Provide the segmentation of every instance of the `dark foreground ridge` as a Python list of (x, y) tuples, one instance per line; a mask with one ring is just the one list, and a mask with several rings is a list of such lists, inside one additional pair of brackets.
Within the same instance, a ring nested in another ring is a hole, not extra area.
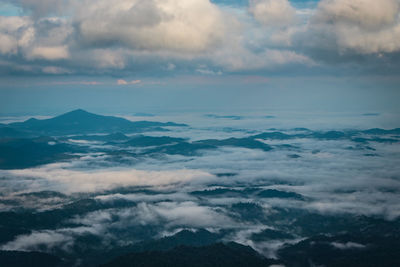
[(189, 266), (196, 267), (220, 267), (224, 266), (228, 267), (241, 267), (245, 266), (252, 267), (262, 267), (271, 265), (280, 262), (275, 260), (265, 258), (261, 256), (251, 248), (232, 242), (227, 244), (217, 243), (212, 245), (200, 247), (179, 246), (167, 251), (152, 251), (128, 254), (120, 257), (102, 266), (103, 267), (137, 267), (141, 266), (156, 267), (168, 266), (183, 267)]
[(7, 267), (59, 267), (63, 266), (63, 262), (57, 257), (46, 253), (36, 252), (9, 251), (0, 251), (0, 266)]

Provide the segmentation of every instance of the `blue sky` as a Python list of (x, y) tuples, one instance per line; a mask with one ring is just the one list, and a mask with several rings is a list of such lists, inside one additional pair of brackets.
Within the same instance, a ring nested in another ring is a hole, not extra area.
[(2, 0), (0, 6), (0, 114), (46, 110), (57, 111), (77, 106), (98, 109), (115, 109), (121, 104), (139, 109), (187, 107), (236, 109), (265, 107), (338, 110), (347, 109), (400, 111), (395, 100), (399, 99), (400, 4), (398, 0), (330, 0), (310, 1), (266, 0), (189, 0), (185, 1), (101, 0), (33, 0)]

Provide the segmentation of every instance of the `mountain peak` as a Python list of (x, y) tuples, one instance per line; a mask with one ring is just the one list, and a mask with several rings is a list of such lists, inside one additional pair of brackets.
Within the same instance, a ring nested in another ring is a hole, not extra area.
[(93, 114), (85, 110), (81, 109), (76, 109), (74, 110), (73, 110), (64, 114), (64, 115), (67, 114)]
[[(120, 132), (125, 133), (139, 132), (150, 129), (156, 129), (161, 126), (177, 126), (179, 124), (142, 121), (137, 122), (133, 122), (123, 118), (119, 117), (98, 115), (82, 109), (76, 109), (74, 110), (49, 119), (39, 120), (31, 120), (19, 123), (11, 123), (10, 126), (31, 132), (34, 132), (40, 135), (63, 134), (75, 134)], [(127, 139), (127, 137), (120, 134), (117, 138), (121, 140)]]
[(100, 116), (82, 109), (75, 109), (75, 110), (65, 113), (54, 118), (55, 119), (61, 118), (64, 119), (66, 118), (71, 119), (71, 118), (76, 119), (80, 119), (89, 117)]

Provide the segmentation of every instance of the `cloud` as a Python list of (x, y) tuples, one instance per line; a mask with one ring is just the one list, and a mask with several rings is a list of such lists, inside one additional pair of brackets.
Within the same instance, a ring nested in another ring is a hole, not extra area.
[(104, 83), (97, 81), (67, 81), (65, 82), (54, 82), (51, 84), (60, 85), (101, 85)]
[(31, 39), (34, 34), (34, 30), (32, 26), (32, 22), (29, 18), (25, 17), (21, 17), (13, 16), (8, 17), (0, 16), (0, 54), (11, 55), (17, 54), (19, 49), (25, 47), (29, 44)]
[(68, 48), (65, 46), (54, 46), (52, 47), (34, 47), (31, 52), (29, 57), (34, 59), (38, 59), (55, 60), (64, 59), (68, 58), (69, 53), (68, 52)]
[(224, 34), (224, 24), (223, 15), (219, 8), (207, 0), (175, 1), (171, 0), (165, 1), (156, 0), (146, 1), (140, 0), (130, 1), (120, 0), (111, 2), (104, 0), (95, 2), (87, 1), (83, 5), (90, 7), (78, 13), (75, 19), (81, 41), (89, 45), (102, 46), (118, 45), (141, 50), (168, 50), (186, 52), (204, 51), (220, 41)]
[(32, 234), (18, 236), (16, 239), (1, 246), (2, 251), (3, 250), (31, 251), (43, 250), (43, 246), (48, 250), (58, 246), (62, 247), (66, 249), (72, 245), (73, 241), (73, 237), (58, 232), (49, 230), (41, 231), (30, 233)]
[(222, 72), (220, 71), (214, 71), (209, 69), (208, 70), (206, 66), (200, 66), (196, 69), (196, 73), (197, 72), (203, 75), (222, 75)]
[(42, 71), (45, 73), (52, 74), (67, 74), (72, 72), (64, 68), (53, 66), (45, 66), (47, 67), (43, 67)]
[(63, 250), (66, 252), (72, 252), (74, 243), (76, 238), (85, 234), (100, 235), (104, 238), (109, 238), (108, 234), (104, 232), (106, 229), (104, 223), (107, 219), (99, 220), (102, 218), (94, 218), (93, 223), (88, 226), (81, 226), (73, 228), (61, 228), (53, 230), (48, 230), (34, 231), (29, 234), (18, 235), (14, 240), (3, 244), (0, 248), (3, 250), (32, 251), (43, 251), (51, 253), (59, 249)]
[(213, 59), (214, 63), (223, 66), (226, 70), (231, 72), (252, 71), (263, 69), (271, 70), (279, 67), (283, 67), (286, 65), (302, 65), (311, 66), (316, 64), (313, 60), (308, 57), (293, 50), (271, 49), (266, 48), (265, 50), (255, 53), (247, 50), (242, 47), (236, 47), (237, 50), (233, 49), (233, 50), (218, 51)]
[(123, 228), (129, 225), (140, 225), (144, 226), (155, 225), (162, 225), (164, 229), (172, 229), (178, 227), (185, 227), (204, 228), (209, 227), (213, 228), (230, 227), (237, 225), (234, 221), (225, 214), (223, 209), (206, 206), (190, 201), (177, 202), (170, 201), (153, 203), (149, 202), (139, 202), (136, 207), (117, 209), (103, 210), (91, 212), (83, 216), (79, 216), (73, 219), (72, 222), (90, 227), (92, 225), (102, 225), (106, 228)]
[(0, 52), (3, 54), (15, 54), (17, 51), (17, 40), (16, 40), (11, 36), (4, 34), (0, 34)]
[(241, 5), (223, 5), (207, 0), (141, 0), (93, 1), (57, 0), (49, 7), (49, 0), (18, 0), (11, 3), (24, 9), (24, 16), (0, 17), (0, 59), (3, 75), (9, 73), (56, 75), (72, 74), (105, 75), (127, 77), (134, 72), (151, 76), (185, 74), (189, 73), (199, 75), (253, 74), (283, 72), (289, 75), (299, 72), (305, 72), (315, 75), (315, 70), (332, 71), (342, 68), (331, 64), (336, 62), (355, 63), (358, 69), (380, 69), (384, 67), (395, 72), (400, 51), (400, 33), (399, 2), (395, 0), (374, 1), (370, 0), (323, 0), (314, 5), (296, 4), (296, 8), (287, 0), (251, 0), (247, 10)]
[(118, 85), (131, 85), (138, 84), (142, 82), (141, 80), (137, 80), (127, 81), (122, 79), (118, 79), (117, 82)]
[(342, 60), (353, 61), (355, 55), (362, 56), (377, 56), (376, 60), (382, 59), (387, 60), (382, 54), (400, 52), (400, 18), (399, 20), (400, 5), (397, 0), (385, 0), (381, 1), (365, 0), (321, 0), (318, 5), (305, 32), (299, 33), (298, 38), (304, 40), (302, 44), (311, 49), (314, 47), (321, 54), (320, 57), (329, 58), (329, 54), (334, 59), (336, 55)]
[(332, 242), (331, 245), (338, 249), (344, 250), (349, 249), (363, 249), (367, 247), (364, 245), (352, 242), (341, 243), (337, 242)]
[(45, 16), (52, 13), (58, 13), (64, 11), (66, 6), (67, 1), (63, 0), (8, 0), (13, 4), (15, 4), (21, 6), (28, 13), (32, 13), (34, 17), (40, 17)]
[[(209, 151), (197, 157), (172, 156), (146, 157), (137, 161), (134, 168), (104, 168), (105, 156), (98, 158), (88, 156), (77, 162), (47, 165), (36, 168), (21, 170), (4, 170), (0, 172), (1, 203), (15, 203), (15, 208), (62, 208), (63, 199), (52, 198), (37, 200), (31, 196), (15, 194), (20, 191), (59, 190), (66, 193), (89, 192), (94, 194), (75, 194), (66, 197), (65, 203), (87, 199), (95, 200), (98, 210), (92, 212), (91, 207), (76, 214), (57, 225), (58, 229), (34, 231), (30, 234), (22, 235), (3, 245), (1, 249), (34, 250), (50, 250), (60, 248), (68, 251), (77, 242), (77, 237), (87, 234), (99, 236), (105, 244), (131, 244), (142, 239), (159, 237), (166, 232), (175, 232), (179, 229), (206, 228), (214, 231), (229, 229), (226, 240), (234, 240), (251, 246), (270, 257), (275, 256), (274, 252), (284, 244), (284, 240), (261, 242), (249, 240), (253, 233), (258, 233), (268, 225), (278, 227), (283, 226), (269, 221), (282, 208), (286, 211), (297, 210), (288, 216), (288, 220), (280, 221), (289, 230), (293, 218), (306, 214), (347, 215), (351, 218), (355, 215), (375, 216), (390, 220), (400, 217), (399, 197), (400, 185), (398, 174), (400, 170), (399, 157), (399, 143), (387, 144), (369, 143), (381, 157), (364, 157), (362, 148), (348, 149), (356, 144), (349, 140), (318, 140), (311, 138), (300, 138), (288, 140), (264, 140), (272, 146), (288, 144), (293, 148), (275, 148), (268, 152), (250, 149), (228, 147)], [(239, 121), (215, 119), (201, 116), (205, 121), (198, 122), (202, 127), (186, 129), (184, 134), (194, 139), (236, 136), (241, 137), (252, 135), (249, 129), (257, 132), (264, 129), (267, 120), (252, 115)], [(306, 199), (302, 201), (282, 198), (262, 198), (250, 190), (274, 189), (302, 194)], [(251, 203), (258, 207), (256, 216), (265, 215), (265, 221), (256, 219), (249, 215), (239, 216), (240, 212), (231, 207), (236, 203)], [(192, 191), (208, 190), (214, 188), (227, 188), (245, 193), (238, 196), (221, 195), (195, 196)], [(346, 243), (332, 242), (332, 247), (339, 249), (363, 249), (364, 245), (350, 242)], [(126, 188), (109, 193), (103, 191), (131, 186), (146, 186), (149, 191)], [(234, 124), (237, 132), (221, 132), (221, 127)], [(209, 173), (234, 173), (235, 175), (217, 177)], [(294, 152), (302, 156), (296, 159), (287, 158)], [(289, 129), (280, 131), (290, 134), (299, 130)], [(167, 132), (182, 137), (182, 132)], [(75, 228), (68, 228), (72, 225), (83, 225)], [(249, 131), (239, 130), (244, 126)], [(299, 242), (298, 238), (290, 242)]]
[[(125, 58), (129, 56), (126, 51), (119, 49), (115, 50), (105, 49), (93, 49), (87, 57), (95, 62), (96, 62), (96, 68), (105, 69), (122, 69), (126, 67), (126, 60)], [(90, 67), (90, 63), (89, 61), (89, 65)], [(85, 55), (81, 55), (84, 56), (85, 58)]]
[(132, 202), (142, 202), (146, 203), (155, 202), (169, 201), (171, 200), (175, 202), (195, 201), (196, 198), (186, 193), (180, 192), (161, 192), (154, 194), (137, 193), (129, 194), (119, 194), (121, 193), (113, 194), (99, 195), (95, 197), (96, 200), (100, 200), (101, 202), (106, 203), (112, 202), (120, 200), (124, 200)]
[(97, 191), (108, 190), (119, 187), (128, 186), (151, 186), (158, 187), (195, 182), (199, 183), (204, 182), (213, 178), (213, 176), (205, 172), (198, 170), (181, 170), (159, 171), (149, 171), (130, 169), (100, 169), (83, 171), (67, 169), (72, 165), (59, 163), (61, 164), (50, 164), (42, 167), (29, 169), (17, 170), (1, 171), (1, 175), (41, 179), (47, 181), (48, 188), (62, 192), (70, 193), (75, 192), (93, 192)]
[[(55, 75), (84, 73), (88, 74), (114, 74), (116, 70), (129, 73), (133, 70), (152, 73), (165, 72), (189, 72), (201, 74), (222, 74), (231, 71), (256, 70), (266, 68), (271, 68), (275, 65), (306, 64), (310, 61), (294, 50), (282, 51), (266, 47), (259, 51), (255, 51), (248, 45), (259, 41), (247, 38), (251, 36), (258, 37), (262, 32), (252, 35), (245, 32), (253, 32), (252, 26), (246, 22), (248, 14), (239, 13), (235, 8), (221, 7), (207, 0), (173, 1), (154, 0), (150, 1), (138, 0), (132, 1), (120, 0), (111, 2), (105, 0), (76, 2), (71, 0), (57, 2), (55, 9), (45, 9), (46, 1), (28, 2), (19, 0), (18, 4), (35, 13), (35, 16), (21, 17), (0, 20), (0, 29), (3, 24), (4, 31), (0, 30), (0, 36), (3, 41), (0, 47), (0, 53), (4, 56), (14, 54), (14, 58), (4, 57), (5, 62), (13, 71), (51, 74)], [(285, 33), (280, 37), (275, 33), (274, 42), (288, 42)], [(53, 62), (62, 60), (56, 69)], [(277, 57), (277, 53), (282, 53), (283, 57)], [(81, 9), (82, 4), (86, 9)]]
[(370, 0), (322, 0), (319, 4), (314, 18), (315, 22), (321, 23), (342, 24), (355, 26), (366, 29), (375, 30), (379, 30), (386, 26), (392, 26), (398, 22), (399, 4), (398, 0), (382, 0), (378, 2)]
[(207, 227), (225, 227), (233, 224), (233, 221), (227, 217), (220, 211), (215, 210), (212, 208), (204, 206), (199, 206), (197, 203), (191, 202), (174, 203), (168, 202), (162, 202), (155, 205), (143, 203), (138, 205), (138, 213), (139, 221), (143, 224), (154, 223), (154, 217), (159, 217), (167, 222), (168, 225), (176, 226)]
[(295, 9), (293, 8), (288, 0), (250, 0), (249, 5), (249, 11), (254, 17), (258, 22), (266, 26), (273, 26), (284, 27), (292, 24), (295, 20)]

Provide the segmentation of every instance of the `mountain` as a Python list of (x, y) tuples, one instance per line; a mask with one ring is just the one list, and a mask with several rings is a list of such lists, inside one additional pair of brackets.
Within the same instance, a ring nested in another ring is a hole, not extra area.
[(209, 232), (208, 230), (200, 229), (196, 231), (183, 230), (171, 236), (164, 237), (160, 239), (149, 241), (140, 242), (136, 244), (131, 248), (131, 252), (157, 251), (165, 251), (170, 250), (176, 247), (183, 246), (199, 247), (204, 246), (210, 245), (217, 242), (222, 236), (218, 234)]
[(51, 267), (64, 266), (63, 262), (55, 256), (46, 253), (36, 252), (9, 251), (0, 251), (0, 265), (3, 267), (38, 267), (36, 266), (45, 267)]
[(181, 138), (176, 138), (165, 136), (158, 137), (148, 136), (144, 136), (140, 135), (135, 137), (121, 144), (134, 147), (140, 147), (157, 146), (169, 144), (177, 143), (185, 141), (185, 139)]
[(297, 137), (295, 136), (294, 136), (282, 133), (283, 132), (266, 132), (256, 135), (252, 136), (252, 138), (257, 139), (263, 139), (280, 140), (287, 140), (292, 139)]
[(187, 142), (181, 142), (179, 143), (166, 146), (162, 146), (152, 149), (147, 152), (152, 153), (161, 153), (173, 155), (177, 155), (194, 156), (199, 154), (199, 151), (212, 149), (216, 149), (218, 147), (211, 145), (195, 142), (191, 143)]
[(31, 135), (27, 133), (26, 132), (20, 131), (17, 130), (12, 128), (5, 125), (0, 125), (0, 138), (23, 138), (28, 137)]
[(370, 267), (379, 266), (383, 267), (400, 266), (400, 252), (399, 248), (400, 244), (398, 237), (392, 232), (386, 232), (386, 228), (377, 232), (379, 233), (363, 233), (361, 234), (345, 233), (333, 236), (329, 235), (319, 235), (305, 239), (296, 244), (285, 247), (279, 251), (279, 257), (284, 261), (285, 266), (294, 267), (325, 266), (330, 267), (350, 266), (359, 267)]
[(112, 261), (102, 266), (105, 267), (112, 267), (116, 266), (123, 267), (127, 266), (132, 267), (138, 266), (157, 267), (163, 267), (167, 266), (182, 267), (190, 266), (195, 267), (239, 267), (246, 266), (248, 267), (269, 266), (273, 264), (279, 263), (279, 261), (264, 258), (251, 248), (250, 247), (231, 242), (226, 244), (221, 243), (200, 247), (180, 246), (167, 251), (151, 251), (135, 253), (132, 253), (119, 257)]
[(195, 142), (196, 143), (205, 145), (221, 147), (222, 146), (241, 147), (251, 149), (260, 149), (266, 151), (268, 151), (272, 149), (269, 145), (253, 139), (251, 138), (229, 138), (227, 139), (219, 140), (215, 139), (211, 139), (203, 140)]
[(108, 133), (119, 132), (126, 133), (141, 132), (151, 130), (164, 130), (159, 127), (172, 126), (185, 126), (187, 125), (169, 122), (165, 123), (145, 121), (139, 121), (133, 122), (123, 118), (110, 116), (104, 116), (91, 113), (81, 109), (78, 109), (50, 119), (39, 120), (32, 118), (22, 122), (11, 123), (7, 126), (20, 130), (37, 134), (54, 135), (80, 134), (95, 133)]
[(274, 189), (267, 189), (258, 193), (257, 195), (262, 198), (288, 198), (300, 200), (304, 200), (303, 196), (299, 194), (292, 192), (282, 191)]
[(400, 128), (391, 129), (387, 130), (378, 128), (374, 128), (372, 129), (365, 130), (362, 132), (366, 134), (377, 135), (394, 134), (400, 134)]
[(63, 140), (67, 140), (71, 139), (76, 140), (98, 141), (107, 142), (111, 142), (116, 141), (120, 142), (124, 141), (129, 140), (129, 137), (119, 132), (115, 132), (117, 133), (113, 133), (106, 135), (84, 135), (68, 136), (63, 138)]
[(281, 231), (268, 229), (264, 229), (264, 230), (258, 233), (255, 233), (251, 235), (251, 240), (254, 241), (278, 240), (287, 239), (292, 239), (295, 237), (289, 233), (288, 233)]
[(77, 148), (66, 144), (57, 142), (56, 140), (50, 137), (38, 137), (40, 138), (26, 139), (14, 139), (10, 138), (0, 139), (0, 169), (4, 169), (25, 168), (39, 165), (73, 158), (74, 157), (71, 153), (83, 152), (82, 148)]

